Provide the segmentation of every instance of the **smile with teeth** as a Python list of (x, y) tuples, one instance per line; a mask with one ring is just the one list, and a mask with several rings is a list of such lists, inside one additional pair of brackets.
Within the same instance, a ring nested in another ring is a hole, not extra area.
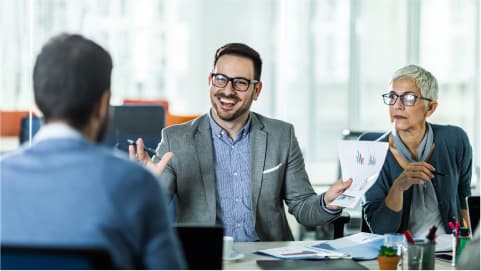
[(221, 102), (222, 106), (228, 107), (232, 107), (236, 104), (236, 100), (234, 99), (229, 99), (224, 97), (220, 97), (219, 100)]

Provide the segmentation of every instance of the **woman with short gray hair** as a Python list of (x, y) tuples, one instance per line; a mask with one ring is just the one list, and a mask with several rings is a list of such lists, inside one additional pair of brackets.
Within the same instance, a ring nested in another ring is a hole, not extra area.
[(434, 113), (438, 105), (438, 84), (436, 78), (428, 71), (416, 65), (408, 65), (397, 70), (392, 77), (389, 91), (382, 95), (384, 103), (389, 106), (389, 112), (393, 128), (390, 134), (384, 136), (381, 140), (389, 143), (389, 150), (384, 164), (376, 183), (366, 192), (363, 206), (365, 213), (365, 218), (371, 231), (377, 234), (399, 232), (410, 230), (414, 236), (424, 237), (433, 225), (438, 227), (438, 233), (452, 232), (448, 223), (454, 219), (461, 218), (466, 221), (467, 217), (465, 197), (471, 194), (470, 184), (472, 169), (472, 150), (467, 136), (464, 130), (456, 126), (432, 124), (426, 120)]

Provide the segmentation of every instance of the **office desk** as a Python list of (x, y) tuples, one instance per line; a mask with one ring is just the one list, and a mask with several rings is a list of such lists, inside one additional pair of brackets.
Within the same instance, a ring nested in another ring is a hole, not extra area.
[[(224, 269), (242, 269), (257, 270), (261, 269), (256, 265), (256, 260), (262, 259), (267, 260), (275, 260), (275, 258), (261, 255), (254, 253), (255, 251), (264, 249), (280, 247), (292, 245), (300, 245), (311, 246), (320, 243), (320, 241), (294, 241), (290, 242), (289, 241), (285, 242), (242, 242), (234, 244), (234, 249), (238, 252), (244, 254), (244, 258), (238, 261), (230, 262), (224, 261)], [(454, 270), (455, 268), (451, 267), (450, 263), (436, 259), (435, 266), (436, 270)], [(379, 269), (377, 260), (372, 260), (370, 261), (360, 261), (359, 263), (365, 266), (369, 269)]]

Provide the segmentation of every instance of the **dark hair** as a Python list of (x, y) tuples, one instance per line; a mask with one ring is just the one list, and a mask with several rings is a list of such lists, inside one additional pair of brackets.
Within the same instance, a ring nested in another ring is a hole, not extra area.
[(70, 125), (79, 128), (84, 127), (88, 122), (95, 105), (99, 102), (104, 92), (110, 90), (112, 60), (109, 53), (96, 43), (79, 35), (61, 34), (49, 40), (43, 47), (36, 60), (33, 73), (33, 85), (35, 97), (35, 102), (44, 115), (45, 120), (59, 119), (68, 121)]
[(245, 44), (239, 43), (229, 43), (216, 50), (213, 66), (215, 66), (219, 58), (224, 55), (235, 55), (248, 58), (252, 60), (254, 64), (254, 80), (260, 80), (262, 68), (262, 60), (258, 52), (252, 48)]

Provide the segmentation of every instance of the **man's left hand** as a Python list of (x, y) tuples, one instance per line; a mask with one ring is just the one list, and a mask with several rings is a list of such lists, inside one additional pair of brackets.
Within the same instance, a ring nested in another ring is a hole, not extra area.
[(335, 205), (331, 205), (332, 202), (339, 196), (348, 188), (351, 186), (352, 182), (352, 178), (351, 178), (344, 182), (342, 179), (337, 180), (326, 192), (324, 196), (324, 202), (327, 208), (331, 209), (332, 210), (337, 210), (341, 208), (341, 207)]

